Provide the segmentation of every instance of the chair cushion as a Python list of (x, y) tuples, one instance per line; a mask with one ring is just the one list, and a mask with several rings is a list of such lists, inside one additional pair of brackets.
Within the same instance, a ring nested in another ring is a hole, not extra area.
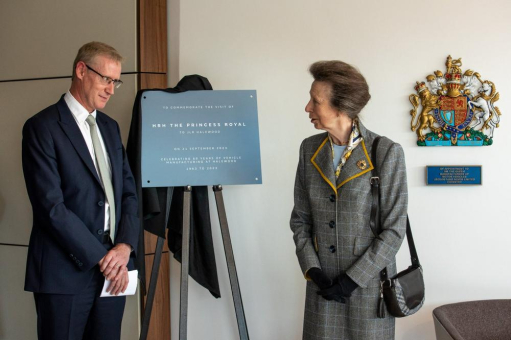
[(471, 301), (444, 305), (434, 309), (433, 314), (455, 340), (511, 340), (511, 300), (484, 300), (482, 301)]

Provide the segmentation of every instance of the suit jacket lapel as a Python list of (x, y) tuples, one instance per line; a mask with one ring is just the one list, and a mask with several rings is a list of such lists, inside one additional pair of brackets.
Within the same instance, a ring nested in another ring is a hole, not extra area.
[(335, 182), (335, 175), (333, 167), (333, 161), (331, 148), (329, 142), (328, 136), (327, 135), (322, 143), (315, 152), (311, 160), (312, 163), (317, 170), (321, 176), (333, 190), (337, 194), (337, 190), (334, 184)]
[(99, 177), (88, 149), (82, 134), (65, 101), (62, 95), (62, 97), (57, 104), (61, 119), (59, 123), (69, 139), (82, 160), (91, 173), (96, 179), (101, 186), (101, 183)]
[(364, 139), (360, 144), (353, 149), (351, 155), (346, 162), (342, 169), (338, 179), (337, 178), (336, 184), (338, 189), (348, 182), (370, 171), (374, 168), (368, 153), (365, 144)]

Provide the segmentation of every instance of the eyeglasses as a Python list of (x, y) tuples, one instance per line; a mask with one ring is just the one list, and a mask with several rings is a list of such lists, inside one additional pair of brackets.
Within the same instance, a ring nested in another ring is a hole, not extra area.
[(119, 79), (113, 79), (107, 76), (105, 76), (101, 74), (86, 64), (85, 64), (87, 68), (95, 73), (100, 76), (102, 80), (105, 85), (110, 85), (113, 81), (115, 89), (116, 88), (118, 88), (124, 83)]

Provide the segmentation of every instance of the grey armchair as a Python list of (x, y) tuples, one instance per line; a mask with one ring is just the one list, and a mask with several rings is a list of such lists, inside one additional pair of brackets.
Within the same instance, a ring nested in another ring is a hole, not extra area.
[(444, 305), (433, 310), (433, 316), (437, 340), (511, 340), (511, 300), (483, 300), (457, 303)]

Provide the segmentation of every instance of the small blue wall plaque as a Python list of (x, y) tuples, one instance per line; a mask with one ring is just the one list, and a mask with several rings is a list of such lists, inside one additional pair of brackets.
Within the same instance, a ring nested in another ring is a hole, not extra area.
[(482, 166), (427, 166), (427, 185), (482, 185)]
[(143, 94), (141, 101), (142, 123), (142, 187), (155, 187), (211, 185), (262, 184), (256, 90), (209, 91), (206, 91), (191, 91), (180, 93), (169, 93), (162, 91), (148, 91)]

